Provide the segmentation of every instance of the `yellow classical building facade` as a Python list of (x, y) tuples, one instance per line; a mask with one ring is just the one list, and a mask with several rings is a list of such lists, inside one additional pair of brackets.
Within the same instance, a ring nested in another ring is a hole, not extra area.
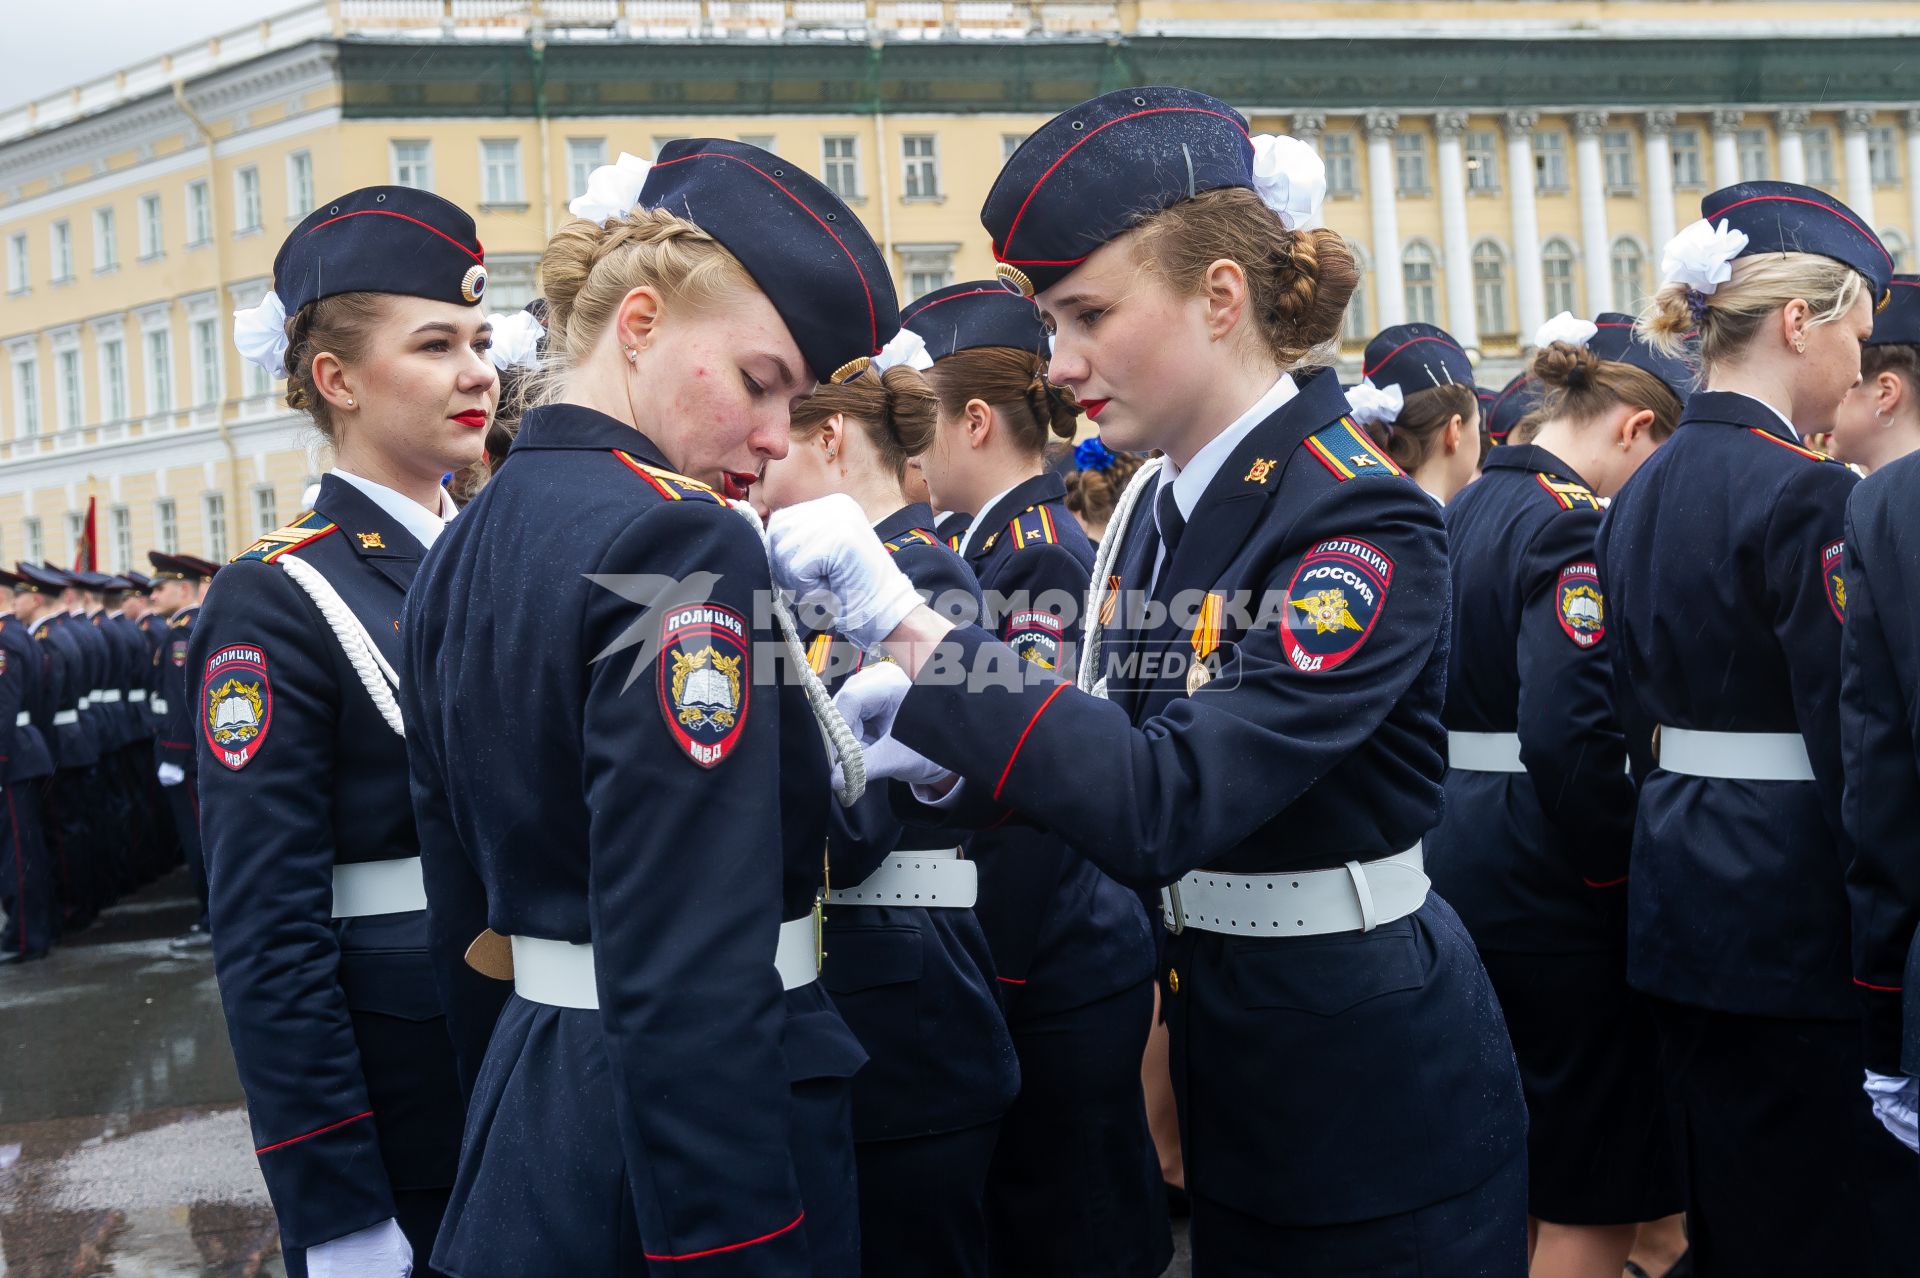
[(232, 310), (258, 301), (285, 230), (329, 195), (380, 181), (428, 187), (474, 211), (492, 272), (490, 304), (508, 310), (535, 296), (537, 254), (594, 165), (686, 135), (751, 140), (810, 167), (848, 198), (886, 250), (904, 299), (993, 267), (977, 210), (1004, 157), (1044, 118), (1084, 96), (1134, 83), (1189, 83), (1235, 103), (1260, 131), (1290, 131), (1320, 148), (1331, 178), (1324, 220), (1352, 240), (1368, 270), (1349, 317), (1345, 373), (1358, 376), (1358, 349), (1378, 327), (1413, 318), (1443, 324), (1480, 357), (1484, 380), (1504, 382), (1526, 338), (1548, 314), (1633, 309), (1653, 282), (1660, 247), (1709, 189), (1746, 177), (1780, 177), (1825, 187), (1864, 214), (1909, 271), (1920, 234), (1920, 94), (1920, 10), (1909, 3), (1656, 0), (1161, 0), (926, 0), (327, 0), (0, 113), (0, 558), (70, 561), (89, 497), (97, 499), (103, 567), (140, 567), (150, 547), (224, 558), (296, 513), (301, 489), (330, 464), (323, 444), (231, 346)]

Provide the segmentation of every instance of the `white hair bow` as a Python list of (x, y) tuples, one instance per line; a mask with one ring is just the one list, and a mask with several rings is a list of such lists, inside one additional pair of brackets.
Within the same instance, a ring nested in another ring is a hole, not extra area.
[(1349, 416), (1362, 424), (1393, 422), (1400, 414), (1404, 406), (1404, 395), (1399, 384), (1391, 384), (1383, 388), (1374, 386), (1369, 377), (1346, 392), (1351, 411)]
[(287, 374), (283, 359), (288, 346), (286, 331), (287, 314), (283, 303), (275, 291), (269, 290), (254, 308), (234, 310), (234, 346), (244, 359), (267, 371), (273, 378), (284, 378)]
[(495, 367), (503, 372), (518, 367), (530, 367), (538, 361), (538, 344), (545, 335), (545, 330), (536, 317), (525, 309), (511, 314), (490, 314), (487, 318), (492, 327), (490, 356)]
[(873, 360), (872, 365), (877, 372), (883, 373), (893, 367), (901, 365), (923, 371), (932, 367), (934, 362), (927, 350), (924, 338), (918, 332), (903, 328), (887, 343)]
[(585, 192), (571, 201), (568, 207), (573, 216), (590, 220), (603, 227), (611, 219), (625, 216), (635, 207), (653, 162), (622, 152), (614, 164), (596, 167), (589, 174)]
[(1534, 346), (1543, 349), (1556, 342), (1562, 342), (1583, 349), (1599, 329), (1594, 323), (1575, 317), (1568, 311), (1563, 311), (1542, 324), (1535, 334)]
[(1253, 135), (1253, 187), (1264, 203), (1278, 215), (1283, 226), (1290, 230), (1302, 229), (1317, 218), (1327, 191), (1325, 164), (1310, 145), (1292, 136)]
[(1746, 233), (1732, 228), (1725, 218), (1716, 229), (1707, 219), (1701, 219), (1684, 228), (1663, 249), (1661, 267), (1662, 283), (1680, 283), (1703, 295), (1710, 295), (1731, 276), (1732, 264), (1749, 242)]

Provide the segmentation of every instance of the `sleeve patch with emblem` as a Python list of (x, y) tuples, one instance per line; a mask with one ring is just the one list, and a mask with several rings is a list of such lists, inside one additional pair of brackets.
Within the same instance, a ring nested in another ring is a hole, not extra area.
[(1556, 597), (1556, 611), (1561, 628), (1575, 644), (1584, 649), (1594, 647), (1605, 635), (1604, 601), (1596, 565), (1587, 561), (1565, 566), (1559, 574)]
[(178, 667), (184, 666), (187, 662), (189, 641), (183, 638), (177, 638), (170, 643), (172, 665)]
[(657, 665), (661, 709), (670, 734), (692, 761), (709, 770), (722, 762), (737, 745), (746, 720), (750, 696), (749, 633), (742, 616), (726, 608), (707, 604), (674, 609), (664, 619), (662, 643)]
[(1824, 547), (1821, 554), (1823, 575), (1827, 595), (1831, 607), (1837, 619), (1844, 622), (1847, 601), (1843, 568), (1844, 540), (1837, 540)]
[(209, 658), (203, 683), (202, 728), (214, 757), (231, 770), (243, 769), (260, 751), (270, 726), (272, 694), (263, 650), (251, 645), (237, 644), (223, 647)]
[(1059, 669), (1064, 628), (1064, 620), (1054, 613), (1042, 610), (1029, 610), (1013, 613), (1007, 622), (1005, 643), (1023, 659), (1048, 670)]
[(1393, 562), (1375, 547), (1358, 539), (1338, 538), (1321, 542), (1305, 554), (1287, 590), (1285, 611), (1280, 624), (1282, 644), (1291, 665), (1304, 672), (1317, 673), (1334, 669), (1352, 657), (1364, 644), (1383, 610), (1393, 571)]

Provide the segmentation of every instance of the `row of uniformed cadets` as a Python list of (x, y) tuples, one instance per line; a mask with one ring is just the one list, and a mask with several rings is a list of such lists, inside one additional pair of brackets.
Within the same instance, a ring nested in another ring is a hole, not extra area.
[[(193, 840), (192, 822), (175, 820), (161, 796), (173, 782), (156, 757), (168, 737), (162, 688), (165, 618), (177, 607), (173, 582), (212, 576), (213, 564), (154, 552), (155, 576), (105, 574), (23, 563), (0, 575), (0, 604), (0, 758), (9, 817), (0, 840), (0, 962), (17, 963), (45, 957), (60, 937), (88, 927), (103, 908), (177, 864)], [(184, 648), (175, 664), (184, 672)]]
[[(1908, 1185), (1844, 1172), (1845, 1225), (1740, 1191), (1871, 1123), (1839, 1069), (1841, 1017), (1741, 1025), (1653, 978), (1676, 939), (1708, 960), (1741, 940), (1738, 912), (1812, 899), (1806, 883), (1753, 903), (1661, 875), (1775, 842), (1749, 873), (1843, 864), (1774, 812), (1742, 829), (1700, 795), (1798, 801), (1757, 772), (1760, 669), (1726, 714), (1648, 696), (1633, 645), (1701, 633), (1691, 600), (1795, 571), (1785, 530), (1702, 559), (1708, 496), (1753, 519), (1771, 508), (1709, 475), (1658, 509), (1696, 522), (1628, 569), (1634, 470), (1680, 417), (1679, 333), (1700, 328), (1709, 386), (1824, 423), (1844, 390), (1832, 296), (1738, 310), (1755, 267), (1699, 270), (1649, 335), (1564, 331), (1537, 363), (1532, 436), (1444, 516), (1393, 454), (1451, 497), (1477, 456), (1479, 404), (1455, 395), (1376, 445), (1313, 352), (1335, 337), (1358, 270), (1337, 234), (1314, 230), (1317, 162), (1200, 93), (1137, 88), (1085, 103), (1042, 128), (1006, 166), (982, 215), (1015, 292), (964, 284), (898, 314), (880, 253), (842, 202), (780, 157), (732, 141), (692, 140), (600, 170), (542, 260), (548, 326), (530, 408), (498, 472), (457, 522), (438, 477), (478, 460), (497, 400), (482, 252), (465, 213), (419, 191), (371, 187), (317, 210), (291, 234), (240, 340), (332, 438), (340, 460), (311, 513), (245, 552), (212, 589), (190, 655), (216, 967), (291, 1270), (320, 1273), (1157, 1273), (1167, 1243), (1136, 1073), (1159, 969), (1200, 1273), (1522, 1273), (1529, 1213), (1549, 1224), (1627, 1226), (1685, 1203), (1705, 1273), (1768, 1273), (1782, 1254), (1850, 1256), (1871, 1243), (1870, 1200)], [(1833, 289), (1885, 287), (1833, 201), (1778, 184), (1716, 198), (1764, 264), (1834, 258)], [(1093, 559), (1040, 456), (1071, 395), (1121, 449), (1154, 450)], [(1819, 351), (1806, 384), (1716, 387), (1715, 322)], [(1366, 362), (1405, 402), (1468, 374), (1444, 333), (1400, 332)], [(1622, 952), (1653, 1005), (1686, 1120), (1670, 1155)], [(1818, 1087), (1827, 1126), (1767, 1110), (1768, 1098)], [(1428, 885), (1423, 839), (1470, 914), (1466, 925)], [(1911, 1095), (1883, 1055), (1882, 1110), (1911, 1117)], [(811, 655), (771, 584), (815, 608)], [(1777, 673), (1813, 679), (1833, 658), (1807, 647)], [(941, 510), (980, 512), (958, 530), (917, 502), (916, 469)], [(1793, 1128), (1788, 1152), (1763, 1146), (1755, 1115)], [(742, 500), (764, 475), (768, 544)], [(1683, 757), (1652, 771), (1653, 723)], [(1228, 604), (1240, 592), (1280, 602), (1258, 619)], [(1734, 1068), (1740, 1033), (1780, 1037)], [(1898, 1150), (1874, 1128), (1854, 1166)], [(1449, 569), (1448, 534), (1487, 548)], [(1640, 925), (1655, 910), (1693, 912), (1687, 927)], [(1761, 420), (1782, 458), (1812, 460)]]

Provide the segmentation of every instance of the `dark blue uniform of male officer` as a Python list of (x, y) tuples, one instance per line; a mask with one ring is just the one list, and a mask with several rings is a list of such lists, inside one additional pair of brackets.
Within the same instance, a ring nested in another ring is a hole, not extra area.
[[(11, 615), (0, 618), (0, 805), (4, 805), (6, 825), (0, 827), (0, 907), (7, 917), (0, 931), (0, 964), (45, 957), (56, 941), (59, 921), (53, 893), (53, 870), (44, 837), (41, 793), (54, 768), (40, 725), (51, 719), (52, 686), (40, 649), (23, 621)], [(0, 589), (13, 589), (20, 579), (0, 571)]]
[(71, 618), (60, 609), (58, 600), (65, 588), (63, 576), (32, 564), (17, 564), (17, 576), (41, 602), (30, 631), (41, 646), (51, 691), (47, 701), (55, 773), (47, 791), (47, 837), (53, 857), (55, 890), (63, 934), (89, 926), (104, 903), (96, 849), (101, 811), (94, 775), (100, 752), (96, 735), (79, 707), (89, 685), (88, 657), (71, 632)]
[(406, 743), (385, 722), (329, 625), (285, 565), (295, 557), (324, 576), (390, 663), (399, 661), (397, 622), (424, 548), (407, 530), (358, 489), (331, 474), (323, 480), (314, 511), (269, 535), (220, 571), (192, 628), (179, 713), (169, 693), (169, 719), (195, 743), (215, 968), (261, 1169), (274, 1205), (290, 1267), (303, 1266), (305, 1249), (396, 1217), (415, 1250), (415, 1273), (422, 1273), (454, 1171), (463, 1114), (451, 1050), (426, 954), (426, 916), (422, 908), (338, 918), (340, 867), (403, 861), (419, 854), (407, 789)]
[[(160, 646), (153, 656), (149, 709), (154, 724), (152, 763), (159, 777), (192, 886), (202, 905), (201, 917), (186, 935), (175, 940), (179, 948), (204, 946), (207, 935), (207, 881), (200, 818), (197, 740), (197, 691), (188, 667), (193, 627), (199, 614), (198, 602), (179, 607), (161, 623)], [(150, 552), (158, 580), (178, 580), (204, 585), (218, 567), (192, 557)]]
[[(435, 1259), (463, 1278), (696, 1274), (704, 1278), (843, 1278), (860, 1269), (849, 1080), (867, 1059), (819, 981), (815, 915), (833, 800), (821, 735), (798, 684), (780, 677), (779, 637), (760, 610), (771, 582), (756, 530), (629, 423), (578, 403), (529, 409), (504, 463), (430, 555), (408, 605), (402, 678), (435, 956), (471, 1108), (459, 1178)], [(639, 203), (698, 224), (737, 258), (778, 313), (817, 382), (874, 355), (899, 326), (886, 264), (851, 212), (821, 184), (779, 157), (742, 143), (700, 138), (669, 144), (648, 173)]]
[[(829, 850), (831, 887), (824, 925), (822, 980), (870, 1060), (853, 1082), (853, 1127), (859, 1176), (863, 1273), (975, 1276), (987, 1274), (986, 1184), (1002, 1116), (1020, 1088), (1020, 1073), (995, 982), (992, 954), (974, 908), (941, 906), (913, 888), (912, 880), (962, 862), (920, 862), (906, 884), (873, 876), (888, 872), (897, 855), (964, 851), (966, 833), (899, 825), (883, 787), (875, 787), (836, 820)], [(979, 589), (963, 561), (939, 540), (930, 507), (922, 503), (906, 506), (875, 524), (875, 531), (921, 595), (970, 619), (979, 617)], [(832, 689), (862, 665), (862, 656), (852, 644), (821, 633), (808, 642), (809, 657)]]

